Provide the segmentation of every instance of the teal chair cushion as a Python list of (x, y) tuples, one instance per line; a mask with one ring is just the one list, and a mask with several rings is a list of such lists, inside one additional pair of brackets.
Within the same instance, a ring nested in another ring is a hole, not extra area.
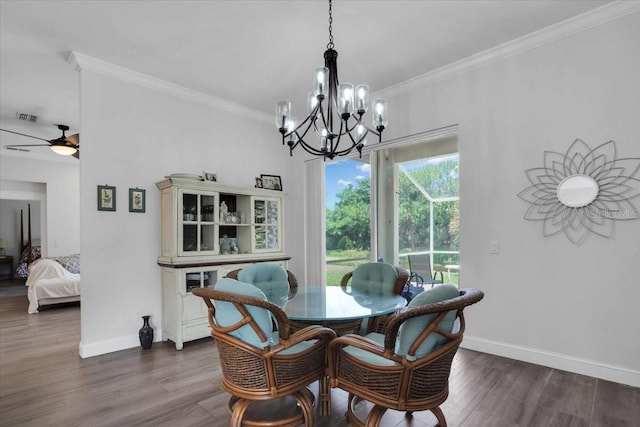
[[(381, 366), (394, 366), (398, 365), (398, 363), (378, 355), (362, 349), (352, 346), (345, 346), (344, 351), (360, 360), (376, 365)], [(373, 332), (364, 336), (382, 346), (384, 346), (384, 341), (385, 337), (383, 334)]]
[(366, 293), (387, 293), (392, 292), (398, 276), (398, 272), (391, 264), (381, 263), (366, 263), (355, 268), (352, 274), (351, 281), (351, 288), (357, 292)]
[(238, 280), (242, 282), (249, 283), (259, 288), (265, 295), (267, 300), (283, 308), (288, 299), (289, 289), (288, 276), (287, 272), (282, 266), (272, 263), (256, 263), (242, 269), (238, 274)]
[[(302, 352), (306, 350), (315, 345), (315, 339), (310, 341), (304, 341), (282, 350), (277, 353), (283, 355), (294, 355)], [(272, 338), (272, 343), (279, 343), (279, 335), (278, 331), (274, 331)]]
[[(254, 306), (246, 306), (249, 312), (266, 336), (270, 338), (265, 342), (261, 341), (250, 325), (245, 325), (238, 329), (229, 334), (255, 347), (262, 349), (273, 344), (272, 340), (273, 334), (273, 324), (271, 318), (271, 313), (266, 309)], [(218, 291), (235, 294), (253, 297), (267, 301), (265, 294), (259, 289), (256, 286), (229, 278), (222, 278), (217, 281), (214, 289)], [(222, 327), (231, 325), (241, 320), (243, 316), (232, 303), (224, 301), (215, 301), (215, 318), (218, 325)]]
[[(416, 317), (406, 320), (400, 328), (396, 345), (396, 354), (406, 356), (411, 346), (415, 340), (427, 326), (438, 314), (434, 313)], [(449, 284), (442, 284), (426, 290), (418, 295), (408, 304), (407, 309), (439, 302), (455, 298), (459, 296), (459, 291), (456, 286)], [(412, 359), (423, 357), (447, 342), (448, 338), (434, 332), (432, 332), (423, 342), (419, 347), (414, 357), (406, 357)], [(454, 323), (456, 319), (456, 311), (452, 310), (445, 315), (438, 325), (443, 330), (451, 332), (454, 327)]]

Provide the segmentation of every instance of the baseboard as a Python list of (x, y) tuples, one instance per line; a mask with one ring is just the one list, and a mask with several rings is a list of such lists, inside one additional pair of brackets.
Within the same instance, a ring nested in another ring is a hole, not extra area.
[(132, 335), (124, 337), (88, 344), (79, 343), (79, 354), (81, 358), (86, 358), (136, 347), (140, 346), (140, 343), (138, 335)]
[(461, 347), (467, 349), (509, 358), (561, 370), (589, 376), (635, 387), (640, 387), (640, 372), (629, 369), (612, 366), (551, 352), (494, 341), (465, 336), (462, 343)]

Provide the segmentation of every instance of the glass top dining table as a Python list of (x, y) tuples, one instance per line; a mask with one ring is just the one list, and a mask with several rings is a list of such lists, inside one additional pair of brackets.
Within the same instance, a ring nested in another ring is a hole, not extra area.
[(392, 313), (406, 306), (407, 302), (405, 298), (400, 295), (391, 292), (378, 294), (370, 293), (360, 293), (353, 291), (346, 292), (339, 286), (308, 286), (298, 288), (296, 295), (286, 303), (284, 309), (288, 317), (293, 320), (310, 321), (337, 321), (368, 318)]

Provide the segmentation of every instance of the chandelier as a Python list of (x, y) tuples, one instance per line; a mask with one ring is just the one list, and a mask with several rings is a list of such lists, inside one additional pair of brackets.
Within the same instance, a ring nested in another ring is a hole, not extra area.
[[(372, 125), (375, 130), (364, 123), (364, 117), (369, 105), (369, 87), (363, 83), (355, 86), (350, 83), (339, 83), (337, 68), (337, 52), (334, 48), (332, 29), (332, 1), (329, 0), (329, 42), (324, 53), (325, 66), (316, 68), (313, 77), (313, 89), (307, 96), (308, 116), (298, 124), (292, 115), (291, 103), (287, 101), (278, 101), (276, 107), (276, 124), (282, 136), (282, 143), (288, 145), (292, 157), (294, 148), (300, 146), (310, 154), (330, 159), (350, 154), (355, 147), (361, 156), (363, 147), (367, 144), (367, 134), (374, 134), (380, 143), (383, 129), (387, 126), (387, 107), (385, 99), (374, 99), (373, 104)], [(311, 138), (317, 139), (313, 144), (306, 141)]]

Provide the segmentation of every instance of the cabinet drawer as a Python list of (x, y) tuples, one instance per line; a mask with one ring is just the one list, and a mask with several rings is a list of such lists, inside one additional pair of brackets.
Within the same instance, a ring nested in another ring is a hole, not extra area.
[(203, 322), (195, 322), (188, 324), (184, 324), (184, 328), (183, 341), (189, 341), (206, 337), (210, 336), (211, 334), (210, 328), (207, 321)]
[(189, 293), (183, 298), (183, 321), (189, 321), (203, 319), (207, 320), (207, 309), (205, 304), (202, 298), (195, 296)]

